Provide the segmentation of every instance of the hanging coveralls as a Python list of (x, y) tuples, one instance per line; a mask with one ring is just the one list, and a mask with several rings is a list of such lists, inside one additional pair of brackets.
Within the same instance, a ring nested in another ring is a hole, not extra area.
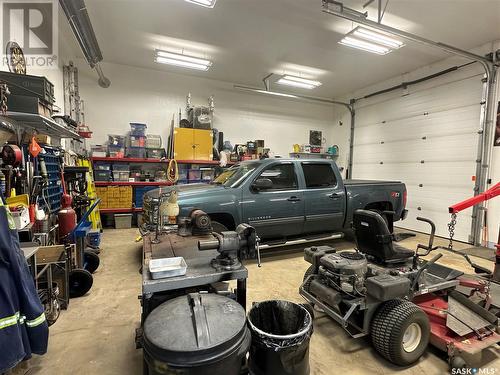
[(0, 193), (0, 374), (14, 367), (23, 360), (30, 358), (32, 353), (43, 354), (47, 352), (48, 338), (48, 325), (45, 319), (44, 309), (40, 301), (32, 276), (29, 271), (28, 265), (20, 248), (17, 231), (8, 207), (4, 205), (3, 200)]

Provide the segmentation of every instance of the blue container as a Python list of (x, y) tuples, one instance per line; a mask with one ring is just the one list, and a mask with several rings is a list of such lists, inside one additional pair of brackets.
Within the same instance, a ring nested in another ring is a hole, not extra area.
[(137, 187), (133, 190), (135, 190), (134, 195), (134, 199), (135, 207), (138, 208), (143, 207), (143, 197), (145, 193), (151, 190), (157, 189), (159, 187), (155, 186), (144, 186), (142, 187)]
[(135, 136), (144, 136), (146, 135), (146, 131), (147, 125), (142, 123), (130, 123), (131, 131), (130, 130), (130, 135)]
[(100, 246), (101, 238), (101, 234), (99, 230), (95, 229), (92, 229), (94, 230), (90, 230), (87, 234), (87, 237), (88, 243), (91, 247), (95, 247), (96, 248)]

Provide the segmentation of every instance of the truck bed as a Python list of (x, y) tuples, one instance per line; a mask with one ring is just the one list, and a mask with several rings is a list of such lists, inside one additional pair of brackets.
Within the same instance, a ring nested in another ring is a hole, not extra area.
[(375, 185), (394, 184), (398, 184), (402, 182), (398, 181), (391, 181), (371, 180), (362, 180), (348, 179), (343, 181), (345, 186), (366, 185)]

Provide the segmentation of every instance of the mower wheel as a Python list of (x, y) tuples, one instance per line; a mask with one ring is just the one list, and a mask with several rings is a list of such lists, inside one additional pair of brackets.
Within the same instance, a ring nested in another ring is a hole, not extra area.
[(462, 369), (467, 367), (467, 363), (466, 362), (462, 357), (458, 356), (454, 356), (449, 359), (450, 369), (450, 370), (457, 369)]
[(98, 255), (95, 252), (86, 250), (84, 253), (84, 269), (91, 273), (92, 274), (97, 270), (100, 264), (100, 259)]
[(372, 321), (371, 326), (371, 334), (373, 346), (380, 354), (393, 363), (402, 366), (406, 366), (416, 361), (422, 356), (426, 349), (429, 341), (430, 331), (430, 325), (427, 315), (416, 305), (408, 301), (398, 299), (385, 302), (379, 309)]
[(71, 298), (81, 297), (87, 293), (91, 289), (93, 282), (93, 278), (92, 274), (88, 271), (84, 269), (75, 269), (70, 272), (69, 277), (69, 293)]
[(309, 276), (314, 274), (315, 272), (315, 268), (312, 264), (306, 271), (303, 278), (303, 282), (305, 283), (303, 286), (304, 290), (306, 290), (308, 293), (309, 291), (310, 284), (312, 280), (310, 279), (306, 284), (306, 280)]

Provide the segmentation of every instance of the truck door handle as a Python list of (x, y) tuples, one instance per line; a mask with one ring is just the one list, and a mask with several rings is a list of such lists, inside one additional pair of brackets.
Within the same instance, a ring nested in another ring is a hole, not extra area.
[(293, 196), (289, 198), (286, 200), (293, 202), (297, 202), (301, 200), (301, 199), (295, 196)]
[(337, 193), (333, 193), (328, 196), (328, 197), (332, 199), (339, 199), (340, 197), (341, 196)]

